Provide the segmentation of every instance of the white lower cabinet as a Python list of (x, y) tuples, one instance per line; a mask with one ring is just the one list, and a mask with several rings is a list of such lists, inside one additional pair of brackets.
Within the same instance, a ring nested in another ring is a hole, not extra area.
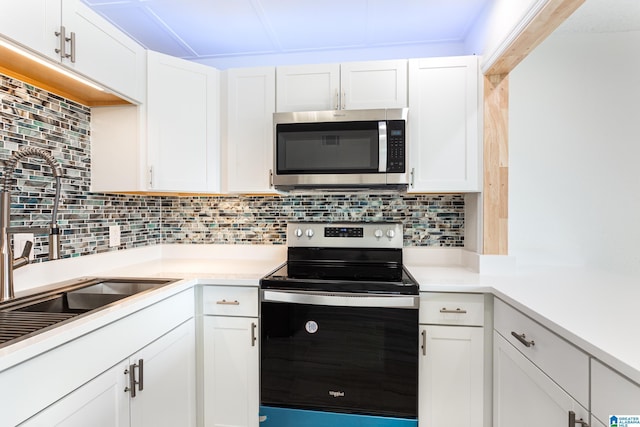
[(483, 294), (463, 294), (421, 293), (420, 326), (419, 397), (419, 408), (418, 415), (420, 427), (446, 426), (461, 427), (483, 427), (485, 402), (484, 386), (484, 361)]
[(640, 385), (634, 383), (595, 359), (591, 360), (591, 400), (592, 422), (596, 419), (609, 426), (609, 417), (615, 415), (640, 416)]
[(128, 363), (123, 361), (76, 390), (40, 413), (20, 425), (27, 427), (48, 426), (71, 427), (82, 427), (90, 425), (94, 427), (126, 427), (130, 425), (129, 408), (129, 395), (124, 391), (128, 384), (128, 380), (123, 373), (128, 367)]
[[(259, 339), (257, 303), (259, 289), (227, 286), (214, 287), (209, 285), (203, 289), (203, 376), (203, 418), (205, 427), (257, 427), (259, 411)], [(210, 315), (221, 313), (225, 315)]]
[(568, 426), (571, 412), (575, 413), (575, 420), (589, 421), (589, 412), (584, 408), (548, 376), (537, 367), (504, 338), (498, 333), (494, 331), (494, 379), (493, 383), (494, 391), (494, 427), (513, 427)]
[[(173, 426), (196, 427), (195, 320), (191, 318), (83, 385), (26, 421), (20, 425), (32, 427), (40, 426), (45, 427), (55, 426), (74, 427), (95, 426), (114, 427), (138, 427)], [(91, 348), (85, 348), (85, 357), (91, 357)], [(93, 350), (100, 351), (99, 347)]]

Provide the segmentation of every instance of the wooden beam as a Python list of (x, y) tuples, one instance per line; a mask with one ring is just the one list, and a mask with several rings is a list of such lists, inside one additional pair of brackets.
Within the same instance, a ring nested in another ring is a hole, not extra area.
[(508, 123), (509, 73), (581, 5), (586, 0), (549, 0), (519, 34), (515, 35), (512, 41), (485, 73), (484, 82), (484, 177), (483, 200), (483, 232), (482, 253), (493, 255), (508, 255), (508, 181), (509, 173), (508, 150)]
[(483, 203), (484, 214), (483, 235), (483, 254), (508, 255), (508, 172), (509, 168), (508, 155), (508, 75), (484, 76), (484, 180)]
[(507, 74), (511, 71), (536, 47), (543, 41), (562, 23), (576, 10), (583, 4), (585, 0), (549, 0), (522, 31), (514, 37), (512, 42), (508, 45), (501, 55), (491, 66), (485, 73), (485, 75), (502, 75)]

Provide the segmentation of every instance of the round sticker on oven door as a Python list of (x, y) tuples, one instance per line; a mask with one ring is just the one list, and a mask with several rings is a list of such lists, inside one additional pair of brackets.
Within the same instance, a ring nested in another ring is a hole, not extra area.
[(305, 325), (305, 328), (308, 333), (313, 334), (317, 332), (318, 330), (318, 324), (314, 321), (307, 321)]

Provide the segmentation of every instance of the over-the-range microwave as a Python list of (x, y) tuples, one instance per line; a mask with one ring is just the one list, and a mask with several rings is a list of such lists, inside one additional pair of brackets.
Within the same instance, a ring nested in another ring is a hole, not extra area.
[(329, 189), (396, 188), (406, 189), (409, 179), (407, 160), (406, 130), (408, 110), (404, 108), (396, 109), (342, 110), (283, 113), (274, 113), (274, 168), (273, 183), (276, 188), (284, 190), (298, 189), (325, 188)]

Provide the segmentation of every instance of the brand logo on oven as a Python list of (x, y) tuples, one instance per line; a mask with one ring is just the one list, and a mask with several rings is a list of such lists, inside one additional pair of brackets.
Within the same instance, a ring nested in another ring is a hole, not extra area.
[(335, 398), (342, 397), (346, 396), (344, 395), (346, 394), (342, 391), (329, 391), (329, 395), (330, 395)]

